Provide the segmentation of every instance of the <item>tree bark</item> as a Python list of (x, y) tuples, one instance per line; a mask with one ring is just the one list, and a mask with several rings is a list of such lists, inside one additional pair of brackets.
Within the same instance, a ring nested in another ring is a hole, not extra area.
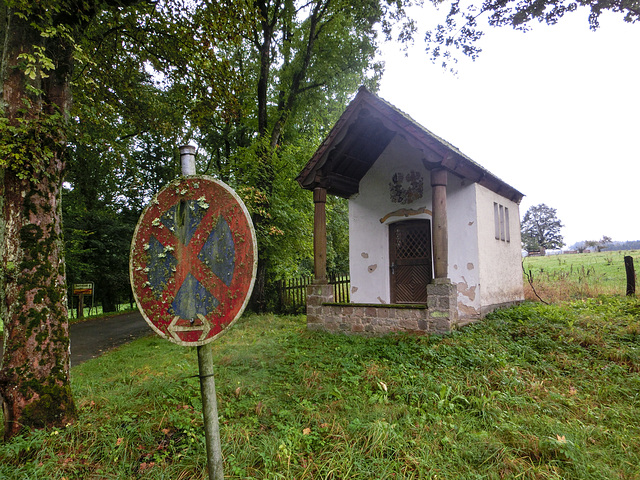
[[(10, 126), (19, 130), (17, 135), (2, 134), (5, 145), (12, 142), (16, 154), (2, 164), (0, 190), (2, 221), (0, 256), (2, 301), (0, 306), (5, 328), (4, 351), (0, 373), (0, 394), (3, 404), (6, 439), (26, 428), (39, 428), (47, 426), (63, 426), (75, 419), (76, 412), (69, 381), (69, 344), (61, 212), (61, 191), (64, 166), (64, 135), (62, 126), (71, 101), (69, 84), (72, 48), (60, 38), (45, 39), (32, 24), (33, 19), (23, 19), (9, 10), (6, 17), (1, 79), (4, 115)], [(37, 46), (42, 47), (56, 67), (45, 76), (38, 70), (34, 76), (25, 75), (18, 54), (34, 55)]]

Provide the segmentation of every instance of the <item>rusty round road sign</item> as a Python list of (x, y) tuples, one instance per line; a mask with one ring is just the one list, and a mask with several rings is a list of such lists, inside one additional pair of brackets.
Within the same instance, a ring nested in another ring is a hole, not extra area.
[(134, 233), (130, 255), (130, 278), (135, 299), (144, 318), (158, 334), (179, 345), (190, 346), (203, 345), (213, 340), (242, 314), (254, 285), (257, 263), (257, 249), (254, 229), (248, 212), (241, 199), (225, 184), (207, 176), (190, 176), (170, 183), (160, 191), (142, 213)]

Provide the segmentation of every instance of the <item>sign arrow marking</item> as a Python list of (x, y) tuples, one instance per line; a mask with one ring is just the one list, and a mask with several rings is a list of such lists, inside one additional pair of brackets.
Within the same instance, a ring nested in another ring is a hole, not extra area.
[(193, 325), (191, 326), (179, 325), (176, 323), (180, 320), (180, 316), (174, 316), (173, 320), (167, 329), (175, 340), (182, 341), (177, 332), (189, 332), (200, 331), (202, 332), (199, 341), (206, 339), (211, 329), (211, 325), (209, 321), (201, 314), (196, 314), (203, 324), (199, 325)]

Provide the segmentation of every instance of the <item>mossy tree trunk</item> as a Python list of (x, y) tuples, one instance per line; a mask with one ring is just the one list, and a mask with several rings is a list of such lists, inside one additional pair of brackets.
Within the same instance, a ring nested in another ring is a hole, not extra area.
[[(69, 381), (69, 339), (62, 237), (61, 200), (62, 177), (64, 169), (64, 125), (70, 102), (70, 81), (72, 49), (61, 37), (48, 38), (33, 26), (33, 19), (24, 19), (8, 9), (5, 13), (2, 66), (2, 86), (3, 116), (7, 122), (2, 127), (2, 167), (0, 189), (2, 220), (0, 258), (2, 271), (1, 310), (4, 326), (4, 353), (0, 375), (0, 393), (3, 403), (6, 439), (26, 428), (39, 428), (47, 426), (62, 426), (74, 420), (76, 412)], [(53, 65), (44, 65), (38, 55), (43, 52)]]

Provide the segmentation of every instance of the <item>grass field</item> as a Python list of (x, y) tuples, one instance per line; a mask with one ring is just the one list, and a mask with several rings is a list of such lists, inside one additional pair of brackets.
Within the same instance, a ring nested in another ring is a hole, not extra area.
[[(549, 306), (531, 302), (492, 314), (485, 321), (445, 336), (365, 338), (307, 332), (303, 316), (248, 316), (213, 344), (225, 474), (230, 479), (640, 479), (640, 306), (635, 298), (605, 296)], [(196, 352), (151, 336), (72, 369), (72, 382), (79, 413), (78, 422), (65, 428), (31, 432), (0, 445), (0, 479), (207, 479)]]
[[(523, 261), (523, 269), (526, 275), (530, 275), (533, 280), (533, 287), (543, 300), (550, 302), (590, 298), (603, 294), (624, 295), (626, 291), (626, 276), (624, 262), (624, 256), (631, 256), (634, 260), (636, 271), (639, 267), (640, 251), (618, 251), (594, 253), (572, 254), (567, 254), (539, 257), (526, 257)], [(527, 299), (536, 300), (535, 294), (525, 275), (525, 294)]]

